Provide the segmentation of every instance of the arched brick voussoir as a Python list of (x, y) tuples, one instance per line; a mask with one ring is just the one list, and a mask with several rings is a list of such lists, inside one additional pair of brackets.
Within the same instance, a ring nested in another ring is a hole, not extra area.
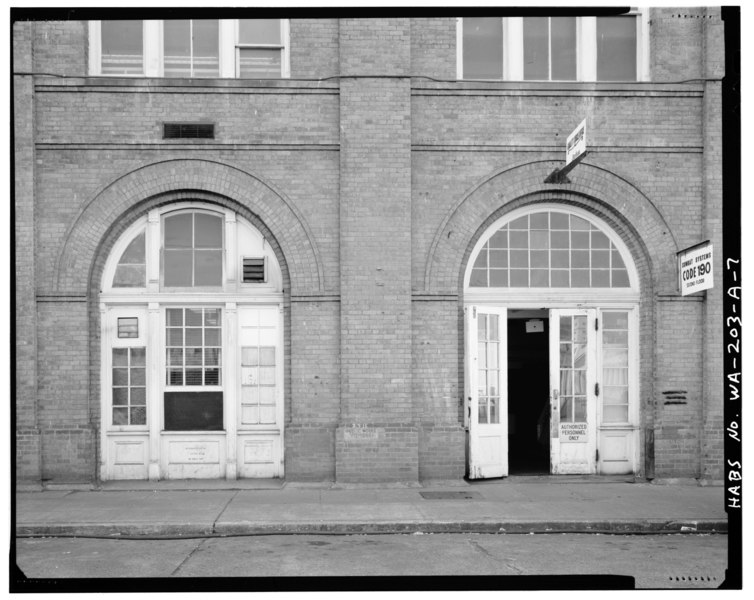
[(114, 181), (83, 206), (68, 229), (56, 266), (55, 291), (59, 293), (80, 293), (87, 290), (90, 270), (95, 261), (98, 249), (104, 237), (117, 221), (137, 205), (149, 199), (167, 195), (176, 198), (176, 194), (184, 200), (190, 199), (192, 191), (224, 198), (247, 209), (263, 223), (277, 240), (288, 266), (293, 294), (321, 292), (324, 288), (324, 276), (321, 256), (309, 226), (295, 204), (282, 193), (253, 175), (234, 166), (217, 162), (199, 159), (173, 159), (147, 165), (130, 172)]
[(538, 161), (500, 170), (489, 175), (475, 185), (449, 209), (435, 234), (427, 257), (424, 282), (425, 290), (456, 293), (470, 244), (477, 239), (481, 229), (510, 209), (532, 202), (554, 202), (561, 201), (582, 206), (597, 213), (617, 228), (634, 253), (641, 249), (651, 270), (652, 285), (656, 293), (673, 293), (677, 292), (676, 241), (666, 220), (655, 204), (633, 184), (613, 173), (594, 165), (582, 163), (569, 173), (570, 184), (545, 184), (544, 180), (554, 169), (563, 164), (553, 161)]

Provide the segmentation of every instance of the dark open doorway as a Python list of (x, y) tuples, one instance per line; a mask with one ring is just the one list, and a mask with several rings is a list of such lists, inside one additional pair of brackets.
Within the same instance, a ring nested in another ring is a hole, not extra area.
[(549, 423), (549, 349), (548, 310), (508, 310), (508, 426), (509, 474), (546, 474), (550, 472)]

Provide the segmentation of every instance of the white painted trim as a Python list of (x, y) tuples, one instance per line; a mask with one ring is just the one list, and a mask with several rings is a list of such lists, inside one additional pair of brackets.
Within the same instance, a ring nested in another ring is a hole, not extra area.
[(240, 378), (237, 369), (239, 358), (238, 319), (237, 305), (232, 302), (226, 302), (224, 309), (223, 322), (224, 331), (222, 344), (223, 352), (222, 366), (224, 427), (227, 433), (226, 442), (226, 456), (225, 475), (227, 480), (236, 480), (239, 470), (237, 460), (237, 417), (240, 395), (238, 390)]
[(651, 81), (650, 57), (650, 26), (649, 7), (646, 7), (640, 14), (637, 20), (637, 75), (638, 81)]
[(463, 70), (463, 18), (459, 17), (456, 20), (456, 43), (457, 79), (461, 81), (464, 77)]
[(578, 26), (577, 41), (578, 45), (577, 58), (577, 78), (579, 81), (592, 82), (597, 81), (597, 36), (596, 17), (583, 17), (578, 19)]
[(524, 36), (523, 17), (510, 17), (508, 18), (503, 18), (503, 51), (504, 79), (514, 81), (524, 81)]
[(89, 56), (88, 58), (89, 74), (95, 76), (101, 75), (101, 21), (88, 21), (88, 30)]
[(148, 305), (148, 337), (147, 350), (149, 367), (147, 373), (147, 395), (149, 438), (149, 455), (148, 476), (150, 481), (160, 480), (162, 475), (160, 467), (160, 433), (163, 428), (163, 417), (162, 386), (160, 385), (165, 369), (160, 367), (164, 362), (164, 344), (160, 343), (163, 338), (162, 333), (162, 312), (159, 304), (151, 302)]

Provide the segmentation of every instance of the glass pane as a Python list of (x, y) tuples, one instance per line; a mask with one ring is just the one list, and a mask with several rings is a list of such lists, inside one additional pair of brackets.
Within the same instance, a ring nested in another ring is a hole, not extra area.
[(202, 332), (201, 328), (186, 328), (186, 337), (185, 346), (202, 346)]
[(560, 394), (568, 396), (573, 394), (573, 388), (572, 384), (573, 376), (573, 371), (569, 369), (561, 369), (560, 386)]
[(612, 268), (617, 269), (625, 269), (625, 265), (619, 251), (614, 248), (611, 253), (612, 265), (611, 263)]
[(202, 385), (202, 369), (186, 369), (185, 374), (185, 385), (190, 386)]
[(603, 368), (603, 382), (605, 386), (625, 386), (628, 382), (628, 368)]
[(605, 405), (628, 404), (628, 388), (624, 386), (606, 386), (603, 387), (603, 401)]
[(594, 248), (591, 252), (591, 264), (592, 268), (609, 268), (609, 250), (594, 250)]
[(275, 365), (275, 347), (261, 347), (260, 350), (260, 364), (263, 365), (271, 366)]
[(551, 244), (552, 248), (568, 249), (570, 246), (570, 237), (568, 231), (552, 231), (551, 234)]
[(551, 229), (556, 230), (565, 230), (569, 229), (569, 215), (565, 213), (555, 212), (551, 212), (550, 217)]
[(488, 250), (486, 244), (480, 251), (474, 264), (474, 268), (486, 268), (488, 264), (487, 260), (488, 254)]
[(574, 399), (574, 422), (586, 422), (587, 419), (586, 414), (586, 397), (582, 396), (576, 396)]
[(551, 252), (552, 268), (566, 268), (570, 267), (569, 250), (552, 250)]
[(203, 323), (203, 313), (202, 309), (186, 309), (185, 313), (186, 321), (186, 326), (195, 326), (200, 327)]
[(488, 243), (490, 248), (497, 249), (506, 249), (508, 246), (508, 231), (505, 229), (501, 229), (494, 233), (490, 239)]
[(488, 423), (487, 416), (487, 407), (486, 402), (480, 399), (478, 409), (478, 423)]
[(589, 222), (581, 218), (574, 215), (570, 215), (570, 229), (578, 231), (590, 231), (591, 228)]
[(195, 248), (222, 248), (222, 218), (202, 213), (197, 213), (195, 216)]
[(166, 308), (167, 322), (168, 326), (183, 326), (183, 309)]
[(489, 369), (487, 373), (487, 385), (486, 396), (496, 396), (498, 392), (499, 370), (495, 369)]
[(593, 269), (591, 275), (591, 287), (610, 287), (610, 271), (605, 269)]
[(487, 273), (486, 269), (473, 269), (470, 278), (470, 287), (487, 287)]
[(620, 347), (627, 347), (628, 341), (627, 335), (627, 331), (603, 331), (603, 347), (617, 346)]
[(145, 274), (145, 265), (117, 265), (113, 281), (113, 287), (133, 288), (138, 287), (145, 287), (145, 283), (146, 279)]
[(176, 328), (167, 328), (167, 346), (183, 346), (183, 330)]
[(488, 359), (487, 364), (489, 368), (493, 368), (497, 369), (500, 365), (499, 366), (498, 354), (498, 350), (499, 344), (497, 343), (487, 344), (487, 351)]
[(112, 389), (113, 395), (112, 403), (116, 406), (128, 405), (128, 387), (116, 387)]
[(143, 74), (143, 26), (141, 20), (126, 20), (122, 21), (101, 21), (101, 52), (102, 58), (101, 69), (102, 75), (137, 74)]
[(477, 349), (478, 353), (477, 360), (477, 367), (480, 369), (486, 369), (488, 365), (487, 362), (487, 357), (486, 348), (487, 344), (484, 342), (480, 342)]
[(220, 369), (216, 369), (206, 369), (205, 374), (205, 385), (220, 385)]
[(612, 287), (630, 287), (628, 275), (626, 270), (612, 270)]
[(603, 422), (628, 422), (628, 406), (605, 406), (603, 409)]
[(136, 387), (130, 389), (130, 404), (133, 406), (141, 406), (146, 405), (146, 391), (144, 387)]
[(479, 341), (483, 341), (487, 339), (487, 315), (479, 313), (478, 318), (478, 337), (477, 335)]
[(501, 79), (503, 72), (502, 20), (498, 18), (463, 18), (463, 75), (465, 79), (476, 78), (484, 78)]
[(490, 287), (508, 287), (508, 271), (505, 269), (490, 269), (489, 274), (489, 283)]
[(134, 238), (123, 253), (118, 264), (145, 264), (145, 233), (142, 231), (139, 235)]
[(204, 333), (205, 337), (205, 346), (220, 346), (220, 329), (216, 328), (206, 328)]
[(168, 384), (178, 386), (183, 385), (183, 371), (176, 369), (168, 369)]
[(637, 77), (636, 58), (636, 16), (620, 17), (597, 17), (597, 80), (630, 81), (635, 81)]
[(128, 425), (128, 408), (113, 408), (113, 425)]
[(250, 366), (254, 366), (258, 365), (258, 360), (259, 356), (258, 349), (254, 347), (243, 347), (242, 350), (242, 365)]
[(131, 368), (130, 373), (130, 385), (142, 386), (145, 385), (145, 369), (141, 367), (137, 368)]
[(220, 325), (221, 309), (217, 308), (205, 308), (204, 311), (204, 322), (205, 326), (212, 327), (219, 327)]
[(549, 231), (531, 231), (531, 249), (549, 249)]
[(145, 360), (146, 350), (143, 346), (139, 348), (131, 348), (130, 352), (131, 356), (131, 366), (145, 366)]
[(490, 257), (490, 266), (494, 268), (506, 268), (508, 265), (508, 250), (496, 250), (492, 249), (494, 250), (490, 250), (489, 259)]
[(581, 232), (575, 231), (571, 233), (571, 240), (572, 248), (577, 249), (584, 250), (589, 248), (590, 237), (588, 232)]
[(579, 369), (586, 369), (586, 344), (574, 344), (573, 348), (574, 352), (574, 360), (573, 367)]
[(128, 386), (128, 368), (112, 368), (112, 385), (117, 386)]
[(195, 286), (218, 286), (222, 285), (222, 250), (195, 250)]
[(550, 284), (549, 279), (549, 275), (550, 271), (546, 269), (532, 269), (531, 274), (531, 287), (549, 287)]
[(512, 230), (522, 230), (526, 231), (529, 227), (529, 215), (520, 217), (512, 221), (508, 227)]
[(280, 44), (280, 19), (239, 19), (239, 43), (244, 44)]
[(198, 77), (217, 77), (219, 74), (219, 20), (193, 20), (193, 51), (194, 55), (193, 60), (193, 76)]
[(275, 386), (259, 386), (259, 400), (260, 404), (267, 404), (267, 405), (275, 403)]
[(255, 385), (251, 386), (242, 386), (242, 404), (259, 404), (259, 388)]
[(499, 400), (496, 398), (491, 398), (489, 402), (490, 418), (490, 423), (496, 424), (499, 423), (499, 417), (498, 404)]
[(599, 231), (591, 231), (591, 248), (604, 249), (606, 250), (610, 248), (610, 242), (607, 236), (603, 233)]
[(628, 329), (628, 312), (602, 312), (603, 325), (603, 329)]
[(167, 348), (167, 364), (171, 366), (183, 366), (183, 348)]
[(208, 366), (219, 366), (220, 364), (221, 349), (217, 348), (204, 348), (204, 364)]
[(186, 348), (185, 361), (186, 366), (202, 366), (203, 355), (202, 348)]
[(549, 212), (542, 212), (530, 215), (530, 222), (532, 230), (545, 230), (549, 229)]
[(572, 397), (568, 396), (560, 396), (560, 422), (572, 422), (571, 413)]
[(571, 287), (590, 287), (590, 273), (588, 269), (573, 269), (571, 272)]
[(574, 329), (573, 334), (573, 341), (581, 343), (586, 343), (587, 320), (586, 316), (574, 316), (573, 319), (573, 325)]
[(616, 367), (622, 367), (628, 364), (628, 349), (612, 348), (603, 348), (603, 364), (605, 368)]
[(510, 247), (513, 248), (525, 249), (529, 247), (529, 235), (527, 231), (511, 231), (509, 239), (510, 241)]
[(551, 80), (576, 80), (576, 17), (551, 17), (551, 53), (552, 59)]
[(569, 287), (570, 283), (569, 271), (565, 270), (551, 270), (551, 287)]
[(180, 248), (192, 248), (192, 221), (193, 215), (190, 213), (183, 213), (164, 218), (164, 242), (165, 248), (175, 249)]
[(190, 55), (191, 51), (190, 24), (190, 20), (165, 20), (163, 26), (164, 50), (164, 77), (191, 77)]
[(499, 341), (499, 316), (495, 314), (493, 315), (489, 315), (489, 335), (488, 339), (492, 341)]
[(589, 250), (572, 250), (571, 255), (571, 259), (572, 267), (576, 269), (584, 269), (589, 267)]
[(262, 385), (271, 385), (275, 384), (275, 367), (259, 367), (259, 383)]
[(478, 374), (478, 394), (481, 402), (482, 397), (486, 396), (487, 386), (487, 371), (481, 369)]
[(582, 369), (583, 370), (575, 370), (573, 379), (574, 383), (573, 393), (577, 395), (586, 395), (586, 371)]
[(527, 250), (510, 250), (510, 266), (513, 268), (527, 268), (529, 265), (529, 258)]
[(571, 317), (565, 316), (560, 318), (560, 339), (563, 341), (570, 341), (572, 336), (572, 328)]
[(146, 425), (146, 407), (133, 407), (130, 409), (131, 421), (130, 425)]
[(546, 250), (531, 250), (531, 268), (543, 268), (547, 269), (549, 266), (549, 252)]
[(239, 48), (239, 77), (244, 78), (277, 78), (281, 77), (282, 71), (282, 51), (277, 49)]
[(549, 59), (548, 61), (549, 50), (548, 17), (524, 17), (523, 21), (524, 41), (524, 80), (549, 80)]
[(188, 287), (192, 286), (192, 250), (172, 250), (166, 249), (164, 253), (164, 284), (168, 287)]
[(128, 348), (113, 348), (113, 366), (128, 366)]

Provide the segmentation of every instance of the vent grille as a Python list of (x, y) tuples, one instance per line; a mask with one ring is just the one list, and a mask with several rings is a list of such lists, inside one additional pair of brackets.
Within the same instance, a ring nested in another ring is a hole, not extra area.
[(215, 139), (215, 126), (211, 123), (163, 123), (163, 139)]
[(243, 258), (243, 283), (264, 283), (266, 279), (265, 276), (265, 258)]

